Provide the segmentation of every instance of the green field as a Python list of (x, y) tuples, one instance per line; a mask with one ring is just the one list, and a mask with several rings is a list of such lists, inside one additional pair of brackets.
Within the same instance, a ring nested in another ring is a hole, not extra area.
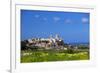
[(36, 62), (43, 62), (56, 61), (66, 61), (79, 60), (89, 60), (89, 52), (85, 50), (86, 51), (75, 51), (71, 50), (63, 51), (54, 51), (50, 50), (52, 51), (48, 50), (50, 51), (21, 51), (21, 63), (25, 63)]

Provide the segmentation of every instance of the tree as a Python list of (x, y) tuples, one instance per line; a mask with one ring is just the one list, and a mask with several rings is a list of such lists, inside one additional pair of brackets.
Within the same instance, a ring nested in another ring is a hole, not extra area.
[(63, 46), (64, 45), (64, 41), (62, 40), (60, 41), (56, 41), (58, 45)]
[(21, 50), (26, 50), (27, 48), (26, 44), (28, 44), (24, 41), (21, 41)]
[(77, 48), (82, 49), (89, 49), (89, 47), (88, 46), (84, 46), (82, 45)]

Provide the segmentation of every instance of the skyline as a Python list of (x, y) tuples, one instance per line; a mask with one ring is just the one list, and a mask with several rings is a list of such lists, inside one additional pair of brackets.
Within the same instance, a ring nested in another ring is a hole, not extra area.
[(47, 38), (51, 35), (55, 36), (57, 34), (61, 36), (61, 37), (64, 41), (69, 43), (74, 42), (89, 42), (89, 27), (90, 21), (89, 23), (90, 17), (89, 13), (75, 12), (68, 12), (48, 11), (31, 10), (21, 10), (21, 40), (25, 40), (26, 39), (38, 37), (41, 38)]

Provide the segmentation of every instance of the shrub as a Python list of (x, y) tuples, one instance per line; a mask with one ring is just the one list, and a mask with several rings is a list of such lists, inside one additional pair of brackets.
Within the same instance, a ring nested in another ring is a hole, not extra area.
[(89, 47), (87, 46), (80, 46), (77, 48), (82, 49), (89, 49)]
[(72, 54), (76, 52), (72, 49), (68, 49), (67, 52), (68, 53)]
[(27, 48), (26, 44), (28, 44), (24, 41), (21, 41), (21, 50), (26, 50)]

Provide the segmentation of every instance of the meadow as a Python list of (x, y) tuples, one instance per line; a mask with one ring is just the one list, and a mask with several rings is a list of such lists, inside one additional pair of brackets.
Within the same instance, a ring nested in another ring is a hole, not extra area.
[(53, 51), (55, 50), (50, 50), (36, 51), (27, 51), (29, 50), (25, 51), (21, 51), (21, 63), (25, 63), (38, 62), (44, 62), (57, 61), (68, 61), (81, 60), (89, 60), (89, 51), (85, 49), (86, 50), (64, 50), (56, 51), (58, 50)]

